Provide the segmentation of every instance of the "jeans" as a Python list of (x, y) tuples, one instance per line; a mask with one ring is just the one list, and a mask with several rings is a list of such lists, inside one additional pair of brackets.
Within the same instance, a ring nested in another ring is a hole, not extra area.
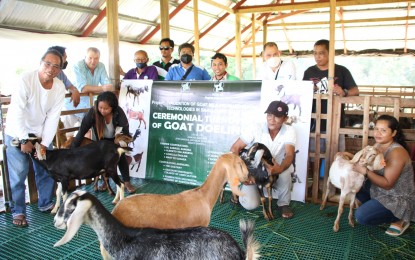
[[(29, 172), (29, 164), (31, 160), (32, 162), (35, 174), (35, 179), (38, 192), (38, 207), (40, 211), (45, 211), (53, 206), (52, 197), (53, 197), (55, 181), (53, 179), (44, 168), (27, 154), (21, 152), (20, 148), (14, 147), (10, 144), (12, 137), (6, 134), (5, 139), (5, 143), (7, 146), (6, 152), (7, 158), (7, 164), (9, 173), (12, 197), (11, 209), (13, 217), (20, 215), (26, 215), (25, 190), (25, 181)], [(51, 149), (51, 145), (50, 147), (47, 149)]]
[(357, 222), (363, 225), (379, 225), (385, 223), (390, 223), (398, 221), (399, 219), (395, 217), (391, 211), (386, 208), (377, 200), (370, 197), (370, 190), (371, 182), (368, 180), (366, 180), (360, 191), (356, 194), (356, 198), (363, 204), (356, 210), (355, 215)]

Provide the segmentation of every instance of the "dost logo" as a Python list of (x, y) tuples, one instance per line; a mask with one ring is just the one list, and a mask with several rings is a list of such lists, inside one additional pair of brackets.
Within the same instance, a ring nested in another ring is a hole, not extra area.
[(184, 92), (188, 92), (190, 91), (191, 83), (189, 82), (185, 82), (181, 83), (181, 91)]
[(215, 84), (214, 82), (213, 88), (213, 92), (215, 93), (219, 93), (224, 91), (224, 82), (216, 82)]

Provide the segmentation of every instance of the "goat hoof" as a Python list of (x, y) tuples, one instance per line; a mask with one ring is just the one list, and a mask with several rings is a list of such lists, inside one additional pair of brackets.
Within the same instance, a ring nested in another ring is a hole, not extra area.
[(338, 227), (334, 226), (333, 225), (333, 230), (334, 232), (338, 232), (339, 231), (339, 227), (337, 226)]

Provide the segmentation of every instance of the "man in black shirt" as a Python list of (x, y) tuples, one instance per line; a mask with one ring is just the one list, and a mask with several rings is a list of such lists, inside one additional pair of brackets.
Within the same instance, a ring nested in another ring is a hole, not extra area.
[(159, 47), (161, 54), (161, 60), (159, 61), (154, 62), (153, 65), (163, 69), (167, 72), (171, 66), (171, 65), (180, 63), (180, 60), (172, 58), (172, 54), (174, 50), (174, 41), (169, 38), (164, 38), (160, 41), (159, 46)]

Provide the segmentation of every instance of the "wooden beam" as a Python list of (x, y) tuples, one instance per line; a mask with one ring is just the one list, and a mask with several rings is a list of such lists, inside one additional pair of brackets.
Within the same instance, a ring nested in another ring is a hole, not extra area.
[(169, 38), (170, 36), (169, 16), (169, 0), (161, 0), (160, 3), (160, 18), (161, 38)]
[(251, 17), (252, 29), (251, 29), (253, 33), (252, 34), (252, 78), (255, 79), (256, 77), (256, 34), (257, 30), (256, 29), (255, 18), (255, 14), (251, 14)]
[(271, 22), (282, 19), (286, 18), (309, 11), (310, 10), (300, 10), (296, 11), (293, 11), (289, 13), (284, 14), (282, 13), (278, 14), (276, 17), (272, 18), (268, 18), (267, 21), (268, 23)]
[(233, 9), (229, 7), (218, 3), (211, 0), (200, 0), (202, 1), (213, 6), (214, 6), (227, 12), (227, 13), (234, 14), (234, 10)]
[(241, 30), (240, 14), (235, 14), (235, 43), (236, 47), (235, 64), (236, 64), (235, 69), (235, 73), (237, 77), (242, 78), (241, 58)]
[[(229, 13), (225, 13), (225, 14), (216, 20), (215, 22), (199, 35), (199, 39), (206, 35), (209, 32), (219, 24), (223, 21), (225, 20), (225, 18), (229, 16)], [(233, 8), (237, 8), (243, 4), (247, 0), (242, 0), (238, 2)], [(194, 42), (193, 40), (192, 45)]]
[[(140, 44), (144, 44), (148, 42), (160, 29), (160, 24), (158, 24), (145, 38), (140, 41)], [(169, 19), (171, 19), (181, 10), (192, 0), (184, 0), (179, 6), (173, 10), (173, 12), (169, 14)]]
[(119, 67), (120, 69), (119, 54), (119, 39), (118, 16), (118, 1), (106, 0), (107, 16), (107, 35), (109, 55), (109, 70), (108, 68), (109, 73), (109, 77), (113, 86), (119, 87), (120, 79), (120, 74)]
[(193, 63), (197, 65), (200, 65), (200, 57), (199, 38), (199, 31), (198, 12), (199, 8), (198, 7), (198, 0), (193, 0), (193, 5), (194, 23), (194, 44), (195, 52), (194, 54), (195, 60)]
[(407, 10), (407, 16), (405, 28), (405, 36), (404, 43), (405, 41), (404, 48), (404, 53), (407, 53), (407, 48), (408, 36), (409, 20), (410, 19), (408, 19), (411, 8), (411, 3), (408, 3)]
[(89, 37), (92, 33), (93, 31), (96, 27), (103, 19), (106, 15), (106, 6), (97, 16), (94, 20), (84, 31), (81, 36), (84, 37)]
[[(359, 19), (349, 20), (335, 21), (336, 24), (340, 24), (342, 23), (346, 24), (357, 23), (375, 23), (393, 21), (398, 21), (415, 20), (415, 16), (407, 16), (405, 17), (389, 17), (385, 18), (367, 19)], [(290, 23), (285, 23), (286, 26), (290, 26), (319, 25), (327, 25), (327, 21), (316, 21), (314, 22), (310, 22)], [(280, 26), (280, 24), (268, 24), (269, 28), (270, 27)]]
[(338, 11), (337, 12), (337, 13), (339, 17), (339, 19), (341, 23), (342, 32), (343, 48), (344, 54), (347, 54), (346, 40), (345, 37), (345, 27), (343, 21), (344, 17), (343, 16), (343, 9), (341, 6)]
[[(298, 3), (278, 4), (262, 5), (250, 6), (242, 6), (234, 12), (241, 13), (259, 13), (274, 12), (283, 11), (300, 10), (322, 8), (330, 8), (330, 1), (324, 0), (325, 1), (311, 2), (302, 2)], [(350, 6), (367, 5), (376, 4), (395, 3), (404, 2), (408, 2), (408, 0), (393, 0), (395, 1), (387, 0), (366, 0), (364, 1), (360, 0), (339, 0), (335, 5), (341, 7)]]

